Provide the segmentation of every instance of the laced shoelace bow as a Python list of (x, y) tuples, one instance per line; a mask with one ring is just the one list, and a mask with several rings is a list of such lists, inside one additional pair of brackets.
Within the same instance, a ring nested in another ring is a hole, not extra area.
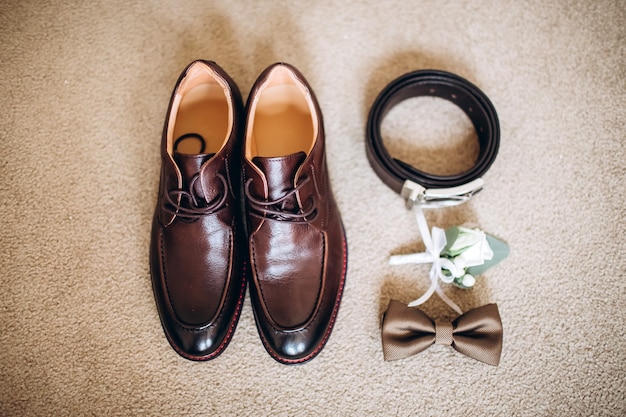
[[(205, 195), (196, 195), (195, 184), (198, 180), (202, 186), (202, 179), (199, 173), (194, 175), (189, 182), (188, 189), (176, 189), (168, 190), (165, 196), (165, 203), (163, 207), (166, 212), (182, 219), (190, 220), (194, 220), (207, 215), (215, 213), (223, 208), (227, 198), (227, 179), (219, 172), (215, 175), (222, 183), (223, 192), (211, 201), (207, 201)], [(202, 191), (205, 188), (201, 187)]]
[(250, 214), (256, 217), (261, 218), (269, 217), (278, 220), (297, 222), (305, 222), (315, 215), (316, 211), (314, 198), (311, 195), (310, 199), (311, 203), (309, 208), (305, 209), (301, 208), (294, 212), (292, 207), (290, 207), (292, 201), (295, 200), (295, 194), (310, 180), (307, 176), (295, 187), (287, 192), (280, 198), (273, 200), (261, 200), (254, 197), (250, 191), (251, 178), (246, 181), (244, 191), (250, 206), (253, 210)]

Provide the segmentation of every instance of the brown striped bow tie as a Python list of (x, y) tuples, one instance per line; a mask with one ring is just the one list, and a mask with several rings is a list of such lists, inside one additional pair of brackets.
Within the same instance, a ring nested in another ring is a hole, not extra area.
[(382, 340), (384, 359), (388, 361), (406, 358), (421, 352), (434, 344), (442, 344), (451, 346), (460, 353), (482, 362), (492, 365), (497, 366), (500, 359), (502, 347), (502, 327), (500, 315), (496, 304), (490, 304), (468, 311), (451, 322), (435, 322), (419, 309), (411, 308), (400, 302), (392, 300), (382, 319)]

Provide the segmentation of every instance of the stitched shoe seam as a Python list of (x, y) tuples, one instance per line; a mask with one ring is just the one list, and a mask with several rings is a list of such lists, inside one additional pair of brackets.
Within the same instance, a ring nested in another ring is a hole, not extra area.
[(329, 324), (323, 337), (316, 349), (308, 355), (302, 358), (296, 359), (288, 359), (281, 356), (273, 350), (262, 331), (260, 333), (261, 339), (266, 350), (272, 357), (274, 359), (283, 364), (298, 364), (306, 362), (312, 359), (320, 353), (329, 339), (335, 324), (345, 285), (345, 281), (347, 273), (347, 241), (344, 230), (343, 235), (343, 266), (342, 277), (339, 289)]
[[(267, 322), (270, 327), (278, 332), (299, 333), (309, 329), (320, 314), (320, 307), (323, 303), (325, 295), (325, 291), (320, 291), (322, 299), (319, 303), (316, 303), (317, 308), (315, 310), (314, 314), (305, 321), (307, 324), (303, 327), (299, 329), (285, 329), (279, 326), (271, 315), (267, 300), (262, 286), (258, 279), (257, 279), (259, 291), (261, 294), (261, 301), (265, 307), (265, 309), (268, 313), (267, 315), (269, 319)], [(255, 276), (259, 277), (258, 270), (256, 266), (256, 252), (254, 239), (252, 242), (252, 255), (254, 262), (254, 266)], [(324, 254), (326, 250), (326, 237), (324, 233), (322, 233), (324, 242), (322, 250), (322, 254)], [(320, 281), (322, 281), (323, 277), (320, 277)], [(322, 268), (322, 276), (323, 272), (324, 268)]]
[(186, 353), (175, 344), (168, 333), (169, 332), (165, 332), (166, 338), (175, 351), (181, 356), (190, 360), (205, 361), (213, 359), (222, 353), (229, 344), (232, 339), (237, 324), (239, 320), (242, 309), (245, 292), (246, 280), (245, 278), (246, 274), (246, 264), (244, 261), (242, 272), (242, 279), (241, 288), (238, 296), (238, 300), (233, 317), (228, 330), (221, 344), (212, 352), (205, 356), (196, 356)]
[[(223, 304), (217, 315), (215, 315), (213, 320), (209, 320), (209, 322), (198, 326), (182, 324), (183, 322), (178, 315), (174, 307), (167, 279), (167, 269), (165, 265), (165, 255), (163, 241), (164, 237), (162, 231), (160, 235), (161, 245), (161, 258), (165, 285), (168, 296), (167, 302), (171, 307), (175, 321), (172, 323), (177, 327), (182, 330), (192, 333), (198, 333), (203, 332), (212, 327), (214, 327), (224, 313), (226, 303)], [(231, 234), (229, 237), (229, 252), (231, 251), (233, 238)], [(228, 291), (227, 285), (224, 291)]]

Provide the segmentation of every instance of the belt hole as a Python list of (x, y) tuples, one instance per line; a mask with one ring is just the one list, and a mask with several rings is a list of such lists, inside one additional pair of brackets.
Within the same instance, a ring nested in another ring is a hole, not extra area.
[(434, 94), (436, 91), (436, 89), (434, 88), (430, 88), (429, 91), (430, 94)]
[(451, 98), (455, 100), (457, 99), (457, 95), (455, 94), (451, 94)]
[(468, 112), (471, 112), (469, 113), (473, 112), (473, 108), (471, 107), (469, 107), (468, 110)]

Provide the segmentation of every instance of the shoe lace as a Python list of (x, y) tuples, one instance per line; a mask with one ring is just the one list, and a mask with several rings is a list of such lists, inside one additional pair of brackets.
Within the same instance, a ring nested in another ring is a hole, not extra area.
[(296, 187), (288, 191), (280, 198), (273, 200), (260, 200), (254, 197), (250, 191), (251, 178), (246, 181), (244, 191), (248, 202), (252, 210), (250, 214), (256, 217), (261, 218), (269, 217), (276, 220), (296, 222), (305, 222), (315, 216), (316, 212), (315, 201), (312, 195), (308, 200), (310, 203), (307, 209), (299, 207), (294, 211), (293, 203), (295, 195), (309, 180), (308, 176), (302, 180)]
[(189, 220), (194, 221), (201, 217), (218, 212), (225, 207), (225, 203), (227, 198), (227, 180), (221, 173), (217, 173), (216, 177), (221, 181), (223, 190), (218, 196), (211, 201), (207, 201), (205, 195), (197, 195), (195, 188), (195, 184), (199, 179), (202, 183), (199, 172), (193, 176), (189, 182), (188, 189), (172, 189), (167, 191), (163, 208), (167, 213), (174, 215), (184, 220)]

